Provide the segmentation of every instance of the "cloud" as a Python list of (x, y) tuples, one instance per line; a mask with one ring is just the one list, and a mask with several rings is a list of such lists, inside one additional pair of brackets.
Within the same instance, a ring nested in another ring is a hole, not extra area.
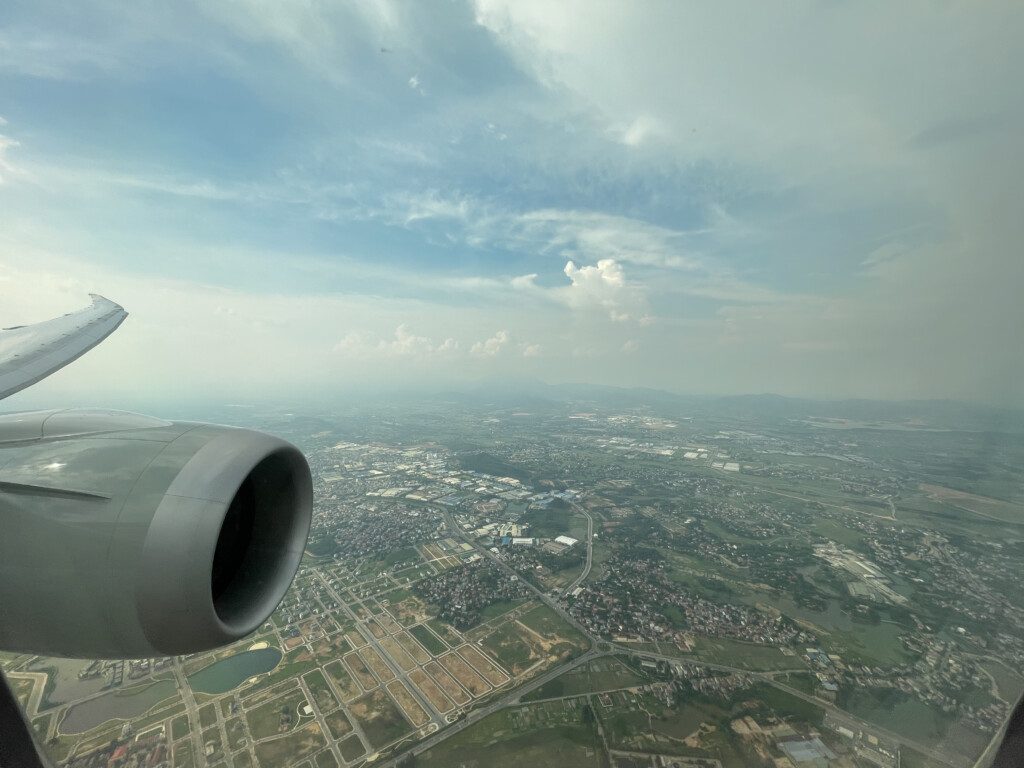
[(643, 297), (637, 288), (628, 284), (622, 266), (612, 259), (602, 259), (594, 265), (584, 265), (579, 267), (571, 260), (565, 264), (564, 273), (569, 279), (571, 284), (564, 294), (569, 305), (578, 309), (586, 309), (599, 307), (607, 311), (610, 318), (616, 322), (623, 322), (647, 316), (643, 311)]
[(511, 338), (507, 331), (500, 330), (492, 337), (482, 342), (478, 342), (473, 345), (470, 350), (471, 355), (487, 357), (496, 357), (510, 343)]

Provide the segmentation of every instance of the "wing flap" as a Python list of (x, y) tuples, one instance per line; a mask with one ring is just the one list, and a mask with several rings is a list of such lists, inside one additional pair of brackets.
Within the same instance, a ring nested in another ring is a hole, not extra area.
[(101, 296), (90, 294), (93, 303), (88, 307), (54, 319), (31, 325), (17, 327), (0, 331), (0, 400), (30, 386), (75, 360), (97, 345), (117, 328), (127, 315), (121, 306)]

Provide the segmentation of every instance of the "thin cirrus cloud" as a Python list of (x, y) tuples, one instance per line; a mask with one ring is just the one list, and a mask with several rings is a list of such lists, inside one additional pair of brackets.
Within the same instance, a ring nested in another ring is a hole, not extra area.
[(126, 372), (117, 390), (170, 396), (174, 369), (204, 369), (218, 393), (274, 397), (315, 389), (396, 380), (438, 383), (520, 375), (702, 392), (768, 391), (823, 397), (953, 397), (1021, 405), (1023, 369), (1015, 334), (1024, 323), (1019, 295), (1024, 218), (1017, 215), (1024, 165), (1017, 138), (1024, 130), (1024, 97), (1013, 75), (1024, 68), (1024, 10), (1012, 2), (967, 6), (801, 3), (785, 6), (646, 4), (478, 0), (429, 7), (398, 3), (185, 3), (116, 9), (98, 0), (63, 9), (44, 0), (11, 10), (0, 44), (6, 99), (0, 129), (0, 301), (4, 326), (42, 319), (84, 305), (88, 290), (112, 296), (133, 313), (115, 339), (40, 389), (44, 396), (103, 391), (112, 367)]

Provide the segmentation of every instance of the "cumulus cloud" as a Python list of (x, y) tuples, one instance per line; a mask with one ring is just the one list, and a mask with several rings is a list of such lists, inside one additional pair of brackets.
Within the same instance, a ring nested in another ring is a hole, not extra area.
[(608, 316), (615, 322), (623, 322), (635, 319), (647, 318), (643, 311), (643, 300), (639, 289), (628, 284), (622, 266), (612, 259), (602, 259), (594, 265), (583, 265), (578, 267), (571, 259), (565, 264), (564, 273), (571, 283), (565, 293), (567, 303), (574, 308), (587, 309), (598, 307), (608, 312)]

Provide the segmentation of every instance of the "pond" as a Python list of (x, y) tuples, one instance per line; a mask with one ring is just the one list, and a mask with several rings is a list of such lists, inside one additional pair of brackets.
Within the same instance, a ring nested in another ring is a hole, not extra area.
[(83, 733), (111, 719), (128, 720), (139, 716), (161, 701), (175, 694), (176, 688), (174, 681), (166, 680), (155, 683), (135, 692), (117, 690), (70, 707), (59, 727), (60, 732), (67, 735)]
[(242, 652), (220, 660), (192, 675), (187, 679), (194, 692), (210, 694), (221, 694), (233, 689), (249, 678), (272, 670), (280, 662), (282, 655), (281, 650), (274, 648), (263, 648)]

